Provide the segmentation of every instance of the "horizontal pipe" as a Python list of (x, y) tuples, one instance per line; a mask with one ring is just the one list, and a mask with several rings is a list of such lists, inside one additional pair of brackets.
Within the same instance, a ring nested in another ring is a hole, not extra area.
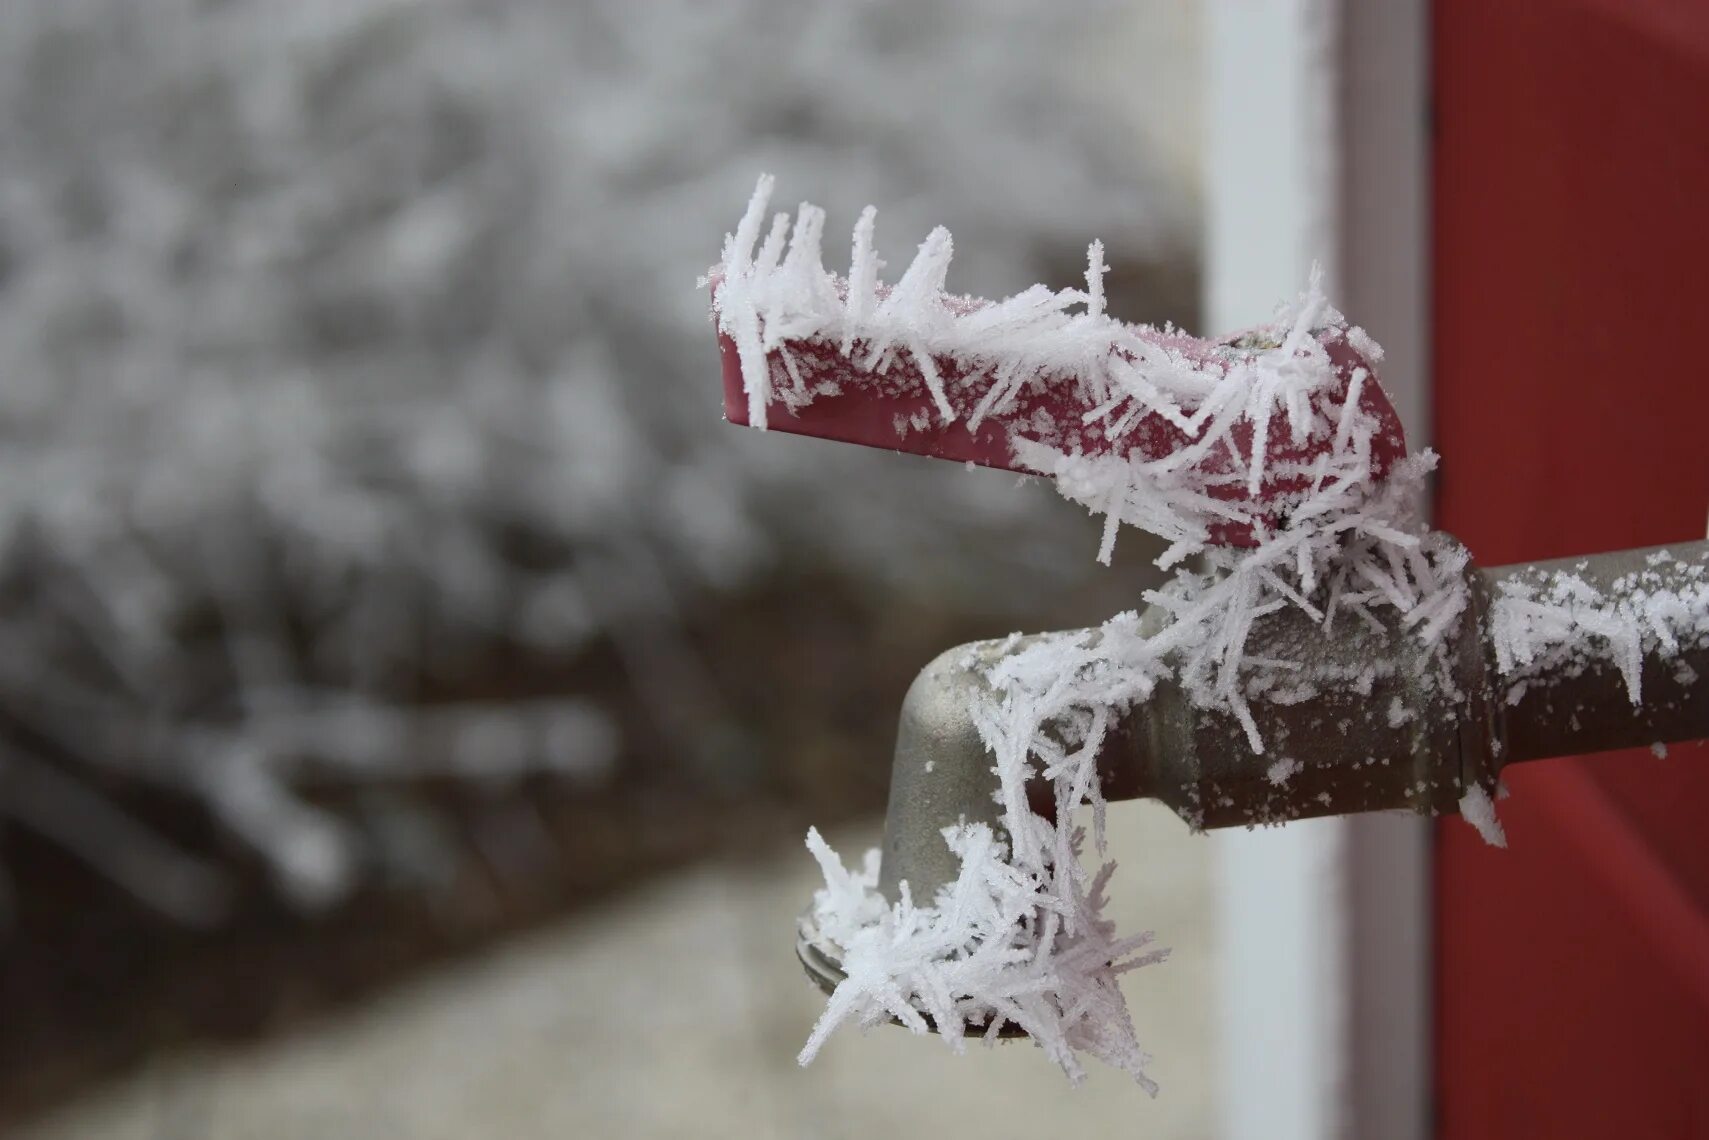
[[(1634, 694), (1622, 667), (1620, 647), (1599, 636), (1579, 637), (1573, 645), (1541, 648), (1539, 666), (1496, 669), (1497, 704), (1505, 763), (1709, 738), (1709, 624), (1701, 623), (1670, 645), (1650, 629), (1637, 647), (1639, 686)], [(1709, 595), (1709, 540), (1689, 544), (1620, 551), (1580, 558), (1494, 568), (1481, 575), (1490, 607), (1501, 607), (1503, 594), (1518, 587), (1535, 591), (1581, 584), (1601, 600), (1589, 604), (1618, 623), (1667, 621), (1667, 610), (1656, 601), (1665, 595), (1690, 598)]]

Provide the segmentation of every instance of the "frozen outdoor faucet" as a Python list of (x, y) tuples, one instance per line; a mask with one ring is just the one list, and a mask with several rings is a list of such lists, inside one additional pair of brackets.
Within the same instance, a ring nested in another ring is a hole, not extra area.
[[(1048, 1033), (1059, 1057), (1084, 1047), (1144, 1078), (1124, 1015), (1081, 1017), (1107, 995), (1118, 954), (1103, 942), (1081, 951), (1099, 905), (1061, 869), (1073, 859), (1063, 812), (1093, 799), (1157, 798), (1197, 830), (1369, 811), (1460, 812), (1487, 834), (1498, 834), (1491, 803), (1509, 763), (1709, 737), (1709, 611), (1709, 541), (1481, 570), (1451, 537), (1425, 530), (1412, 499), (1433, 457), (1408, 455), (1399, 421), (1374, 372), (1382, 352), (1312, 290), (1278, 323), (1212, 342), (1112, 321), (1103, 315), (1101, 246), (1091, 247), (1085, 291), (1035, 289), (996, 304), (943, 293), (950, 237), (936, 230), (895, 286), (877, 284), (869, 212), (857, 227), (848, 279), (819, 267), (820, 212), (804, 205), (784, 256), (784, 215), (755, 255), (765, 182), (712, 277), (729, 421), (1052, 476), (1063, 493), (1108, 515), (1104, 558), (1120, 521), (1137, 522), (1174, 543), (1164, 562), (1200, 552), (1195, 571), (1148, 595), (1149, 608), (1094, 629), (976, 643), (945, 651), (917, 675), (901, 710), (876, 888), (836, 913), (840, 938), (803, 919), (797, 953), (824, 990), (861, 989), (863, 1016), (890, 1014), (919, 1030), (948, 1016), (993, 1034)], [(1021, 881), (1020, 906), (994, 908), (1021, 932), (1000, 948), (1027, 969), (1057, 953), (1076, 963), (1054, 977), (1050, 998), (1025, 1009), (1000, 962), (957, 997), (980, 939), (918, 935), (973, 898), (965, 834), (1009, 834), (1015, 864), (993, 872), (998, 895)], [(881, 947), (870, 940), (886, 903), (899, 915)], [(862, 945), (860, 977), (830, 950)], [(848, 995), (832, 999), (826, 1021), (847, 1017)], [(918, 946), (891, 952), (903, 924)]]

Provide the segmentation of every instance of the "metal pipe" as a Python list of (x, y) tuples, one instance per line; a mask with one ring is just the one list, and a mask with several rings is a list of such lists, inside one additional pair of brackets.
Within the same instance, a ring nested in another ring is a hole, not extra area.
[[(1431, 814), (1454, 813), (1469, 787), (1493, 788), (1503, 763), (1709, 737), (1709, 628), (1667, 654), (1653, 644), (1642, 659), (1642, 704), (1634, 709), (1616, 659), (1580, 656), (1573, 667), (1520, 680), (1501, 675), (1491, 635), (1492, 606), (1507, 582), (1542, 581), (1550, 573), (1571, 572), (1613, 604), (1635, 605), (1654, 587), (1683, 585), (1709, 563), (1709, 541), (1671, 547), (1672, 561), (1663, 563), (1652, 548), (1467, 573), (1471, 602), (1448, 635), (1447, 684), (1427, 651), (1408, 631), (1378, 631), (1349, 620), (1328, 632), (1296, 607), (1277, 612), (1253, 628), (1250, 653), (1304, 664), (1307, 675), (1342, 679), (1295, 703), (1259, 699), (1250, 703), (1269, 759), (1255, 758), (1242, 728), (1231, 714), (1195, 707), (1178, 685), (1162, 684), (1107, 742), (1100, 760), (1101, 789), (1110, 800), (1143, 797), (1160, 799), (1196, 829), (1280, 823), (1299, 818), (1399, 809)], [(959, 869), (940, 832), (961, 820), (997, 823), (997, 777), (968, 710), (1005, 643), (985, 642), (954, 648), (935, 659), (917, 678), (903, 702), (883, 844), (880, 890), (894, 901), (900, 881), (908, 880), (915, 898), (928, 898)], [(1143, 620), (1160, 625), (1168, 619), (1154, 608)]]
[[(1616, 654), (1580, 655), (1567, 667), (1550, 669), (1543, 675), (1504, 679), (1507, 691), (1500, 706), (1504, 761), (1510, 763), (1709, 737), (1709, 630), (1701, 630), (1696, 640), (1684, 640), (1671, 655), (1650, 651), (1640, 657), (1641, 701), (1633, 703)], [(1482, 575), (1491, 594), (1503, 583), (1536, 584), (1556, 575), (1572, 575), (1612, 602), (1640, 608), (1646, 596), (1707, 581), (1695, 567), (1709, 567), (1709, 541), (1673, 546), (1620, 551), (1590, 557), (1495, 568)]]
[(943, 653), (921, 670), (905, 695), (899, 719), (881, 852), (880, 891), (893, 902), (899, 897), (898, 884), (907, 878), (917, 898), (930, 899), (938, 886), (954, 879), (960, 866), (942, 838), (942, 829), (960, 822), (986, 822), (996, 828), (999, 820), (998, 785), (989, 754), (970, 715), (974, 698), (988, 687), (983, 675), (1000, 654), (1002, 642), (983, 642), (955, 647)]

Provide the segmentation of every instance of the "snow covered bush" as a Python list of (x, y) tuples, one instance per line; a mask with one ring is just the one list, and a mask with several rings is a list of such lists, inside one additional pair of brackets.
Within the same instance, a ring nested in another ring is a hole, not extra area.
[[(969, 278), (991, 292), (1016, 286), (1090, 228), (1115, 236), (1130, 262), (1172, 240), (1168, 200), (1102, 109), (1070, 92), (1066, 51), (1100, 19), (1097, 4), (889, 0), (863, 4), (598, 0), (14, 0), (0, 38), (0, 719), (0, 813), (77, 853), (156, 908), (187, 921), (218, 922), (224, 902), (222, 874), (126, 816), (99, 789), (132, 781), (193, 796), (267, 860), (283, 893), (306, 908), (336, 903), (362, 874), (364, 835), (299, 792), (305, 780), (375, 782), (437, 771), (472, 780), (539, 768), (599, 780), (618, 748), (607, 712), (573, 693), (520, 705), (417, 704), (430, 682), (499, 653), (564, 660), (601, 638), (669, 637), (673, 616), (797, 551), (866, 576), (943, 563), (968, 536), (998, 536), (1029, 509), (1006, 482), (897, 469), (856, 454), (762, 445), (713, 430), (718, 392), (704, 297), (693, 289), (706, 241), (762, 165), (843, 209), (868, 199), (894, 203), (899, 233), (946, 213), (970, 243)], [(991, 585), (1044, 571), (987, 543), (979, 573)]]

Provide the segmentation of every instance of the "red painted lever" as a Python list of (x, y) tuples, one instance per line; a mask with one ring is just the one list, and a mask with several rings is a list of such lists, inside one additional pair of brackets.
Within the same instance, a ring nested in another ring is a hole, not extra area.
[[(1135, 412), (1133, 421), (1121, 426), (1121, 415), (1098, 415), (1086, 395), (1087, 386), (1072, 375), (1033, 376), (1022, 383), (1000, 415), (989, 414), (994, 383), (988, 373), (947, 355), (930, 357), (953, 418), (946, 419), (917, 361), (904, 350), (868, 368), (865, 354), (819, 338), (785, 339), (766, 355), (773, 391), (782, 395), (767, 406), (766, 428), (1021, 472), (1014, 440), (1041, 439), (1060, 451), (1090, 456), (1114, 455), (1141, 462), (1161, 460), (1195, 444), (1195, 436), (1156, 411)], [(1207, 478), (1208, 494), (1232, 505), (1263, 505), (1255, 514), (1273, 529), (1283, 525), (1289, 505), (1312, 487), (1313, 465), (1336, 445), (1333, 432), (1316, 432), (1296, 444), (1285, 414), (1268, 418), (1265, 471), (1254, 496), (1248, 476), (1255, 424), (1242, 418), (1228, 430), (1228, 444), (1211, 449), (1192, 464)], [(1351, 343), (1346, 328), (1333, 324), (1312, 333), (1333, 367), (1335, 380), (1311, 397), (1313, 415), (1335, 425), (1357, 375), (1357, 406), (1375, 427), (1370, 439), (1370, 478), (1379, 481), (1407, 452), (1402, 426), (1368, 359)], [(1220, 372), (1249, 356), (1279, 347), (1288, 330), (1266, 326), (1214, 341), (1129, 326), (1128, 332), (1197, 366)], [(726, 420), (741, 426), (751, 422), (738, 345), (720, 330)], [(1227, 521), (1211, 527), (1211, 541), (1234, 546), (1252, 546), (1258, 540), (1249, 522)], [(970, 314), (990, 304), (982, 301), (957, 301)], [(721, 280), (713, 274), (714, 307)]]

